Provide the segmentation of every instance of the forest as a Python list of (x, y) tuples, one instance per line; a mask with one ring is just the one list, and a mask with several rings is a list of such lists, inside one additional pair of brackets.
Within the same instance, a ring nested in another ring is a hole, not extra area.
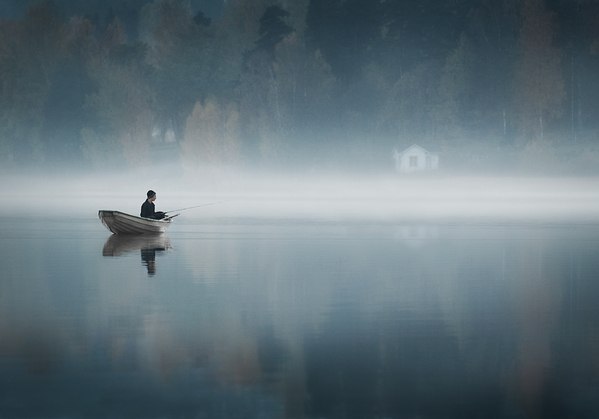
[(209, 167), (276, 168), (303, 171), (334, 170), (393, 172), (392, 152), (416, 143), (441, 154), (441, 166), (448, 171), (518, 171), (587, 174), (599, 174), (599, 2), (592, 0), (277, 0), (228, 0), (217, 14), (208, 14), (186, 0), (133, 1), (131, 8), (106, 8), (75, 15), (52, 1), (38, 1), (20, 15), (0, 19), (0, 170), (76, 168), (101, 171), (168, 161), (192, 171)]

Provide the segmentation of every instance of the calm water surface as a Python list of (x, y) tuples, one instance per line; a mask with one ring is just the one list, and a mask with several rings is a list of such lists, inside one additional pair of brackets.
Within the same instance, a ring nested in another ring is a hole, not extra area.
[(72, 220), (4, 217), (0, 220), (0, 393), (0, 418), (29, 417), (368, 418), (599, 418), (599, 226), (572, 223), (555, 225), (485, 224), (320, 223), (313, 221), (250, 220), (230, 222), (177, 220), (167, 235), (154, 237), (112, 237), (94, 216)]

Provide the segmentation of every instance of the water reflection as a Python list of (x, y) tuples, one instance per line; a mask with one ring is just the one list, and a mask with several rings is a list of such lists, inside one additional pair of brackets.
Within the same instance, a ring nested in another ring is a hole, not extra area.
[(152, 235), (148, 234), (144, 235), (121, 235), (113, 234), (107, 240), (104, 245), (102, 252), (103, 256), (110, 256), (108, 257), (121, 256), (139, 250), (140, 252), (142, 265), (146, 267), (149, 276), (155, 275), (156, 271), (156, 254), (163, 252), (171, 247), (170, 241), (165, 234)]
[[(416, 228), (323, 227), (305, 236), (261, 226), (259, 237), (244, 226), (210, 228), (220, 234), (177, 237), (176, 248), (161, 268), (173, 281), (149, 281), (132, 274), (129, 264), (106, 263), (93, 248), (95, 260), (68, 248), (59, 264), (51, 264), (53, 237), (29, 247), (32, 263), (18, 267), (10, 257), (5, 272), (21, 272), (23, 277), (0, 280), (0, 417), (78, 417), (93, 412), (102, 417), (319, 418), (508, 418), (599, 417), (599, 281), (599, 233), (593, 228), (506, 228), (502, 226)], [(112, 237), (104, 244), (104, 256), (170, 247), (168, 240), (155, 242), (155, 237)]]

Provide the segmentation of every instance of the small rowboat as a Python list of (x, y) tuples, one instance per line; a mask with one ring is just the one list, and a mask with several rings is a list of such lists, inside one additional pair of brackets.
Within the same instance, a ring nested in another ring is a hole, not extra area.
[(176, 215), (159, 220), (139, 217), (118, 211), (112, 210), (99, 210), (98, 215), (103, 224), (113, 233), (118, 234), (149, 234), (163, 233), (171, 223), (172, 218)]

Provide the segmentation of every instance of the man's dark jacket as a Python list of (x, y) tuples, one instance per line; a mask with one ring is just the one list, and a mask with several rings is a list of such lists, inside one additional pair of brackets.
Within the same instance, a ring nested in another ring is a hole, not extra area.
[(160, 219), (164, 218), (164, 213), (162, 212), (155, 212), (155, 204), (147, 200), (145, 200), (141, 207), (141, 211), (140, 216), (146, 218)]

